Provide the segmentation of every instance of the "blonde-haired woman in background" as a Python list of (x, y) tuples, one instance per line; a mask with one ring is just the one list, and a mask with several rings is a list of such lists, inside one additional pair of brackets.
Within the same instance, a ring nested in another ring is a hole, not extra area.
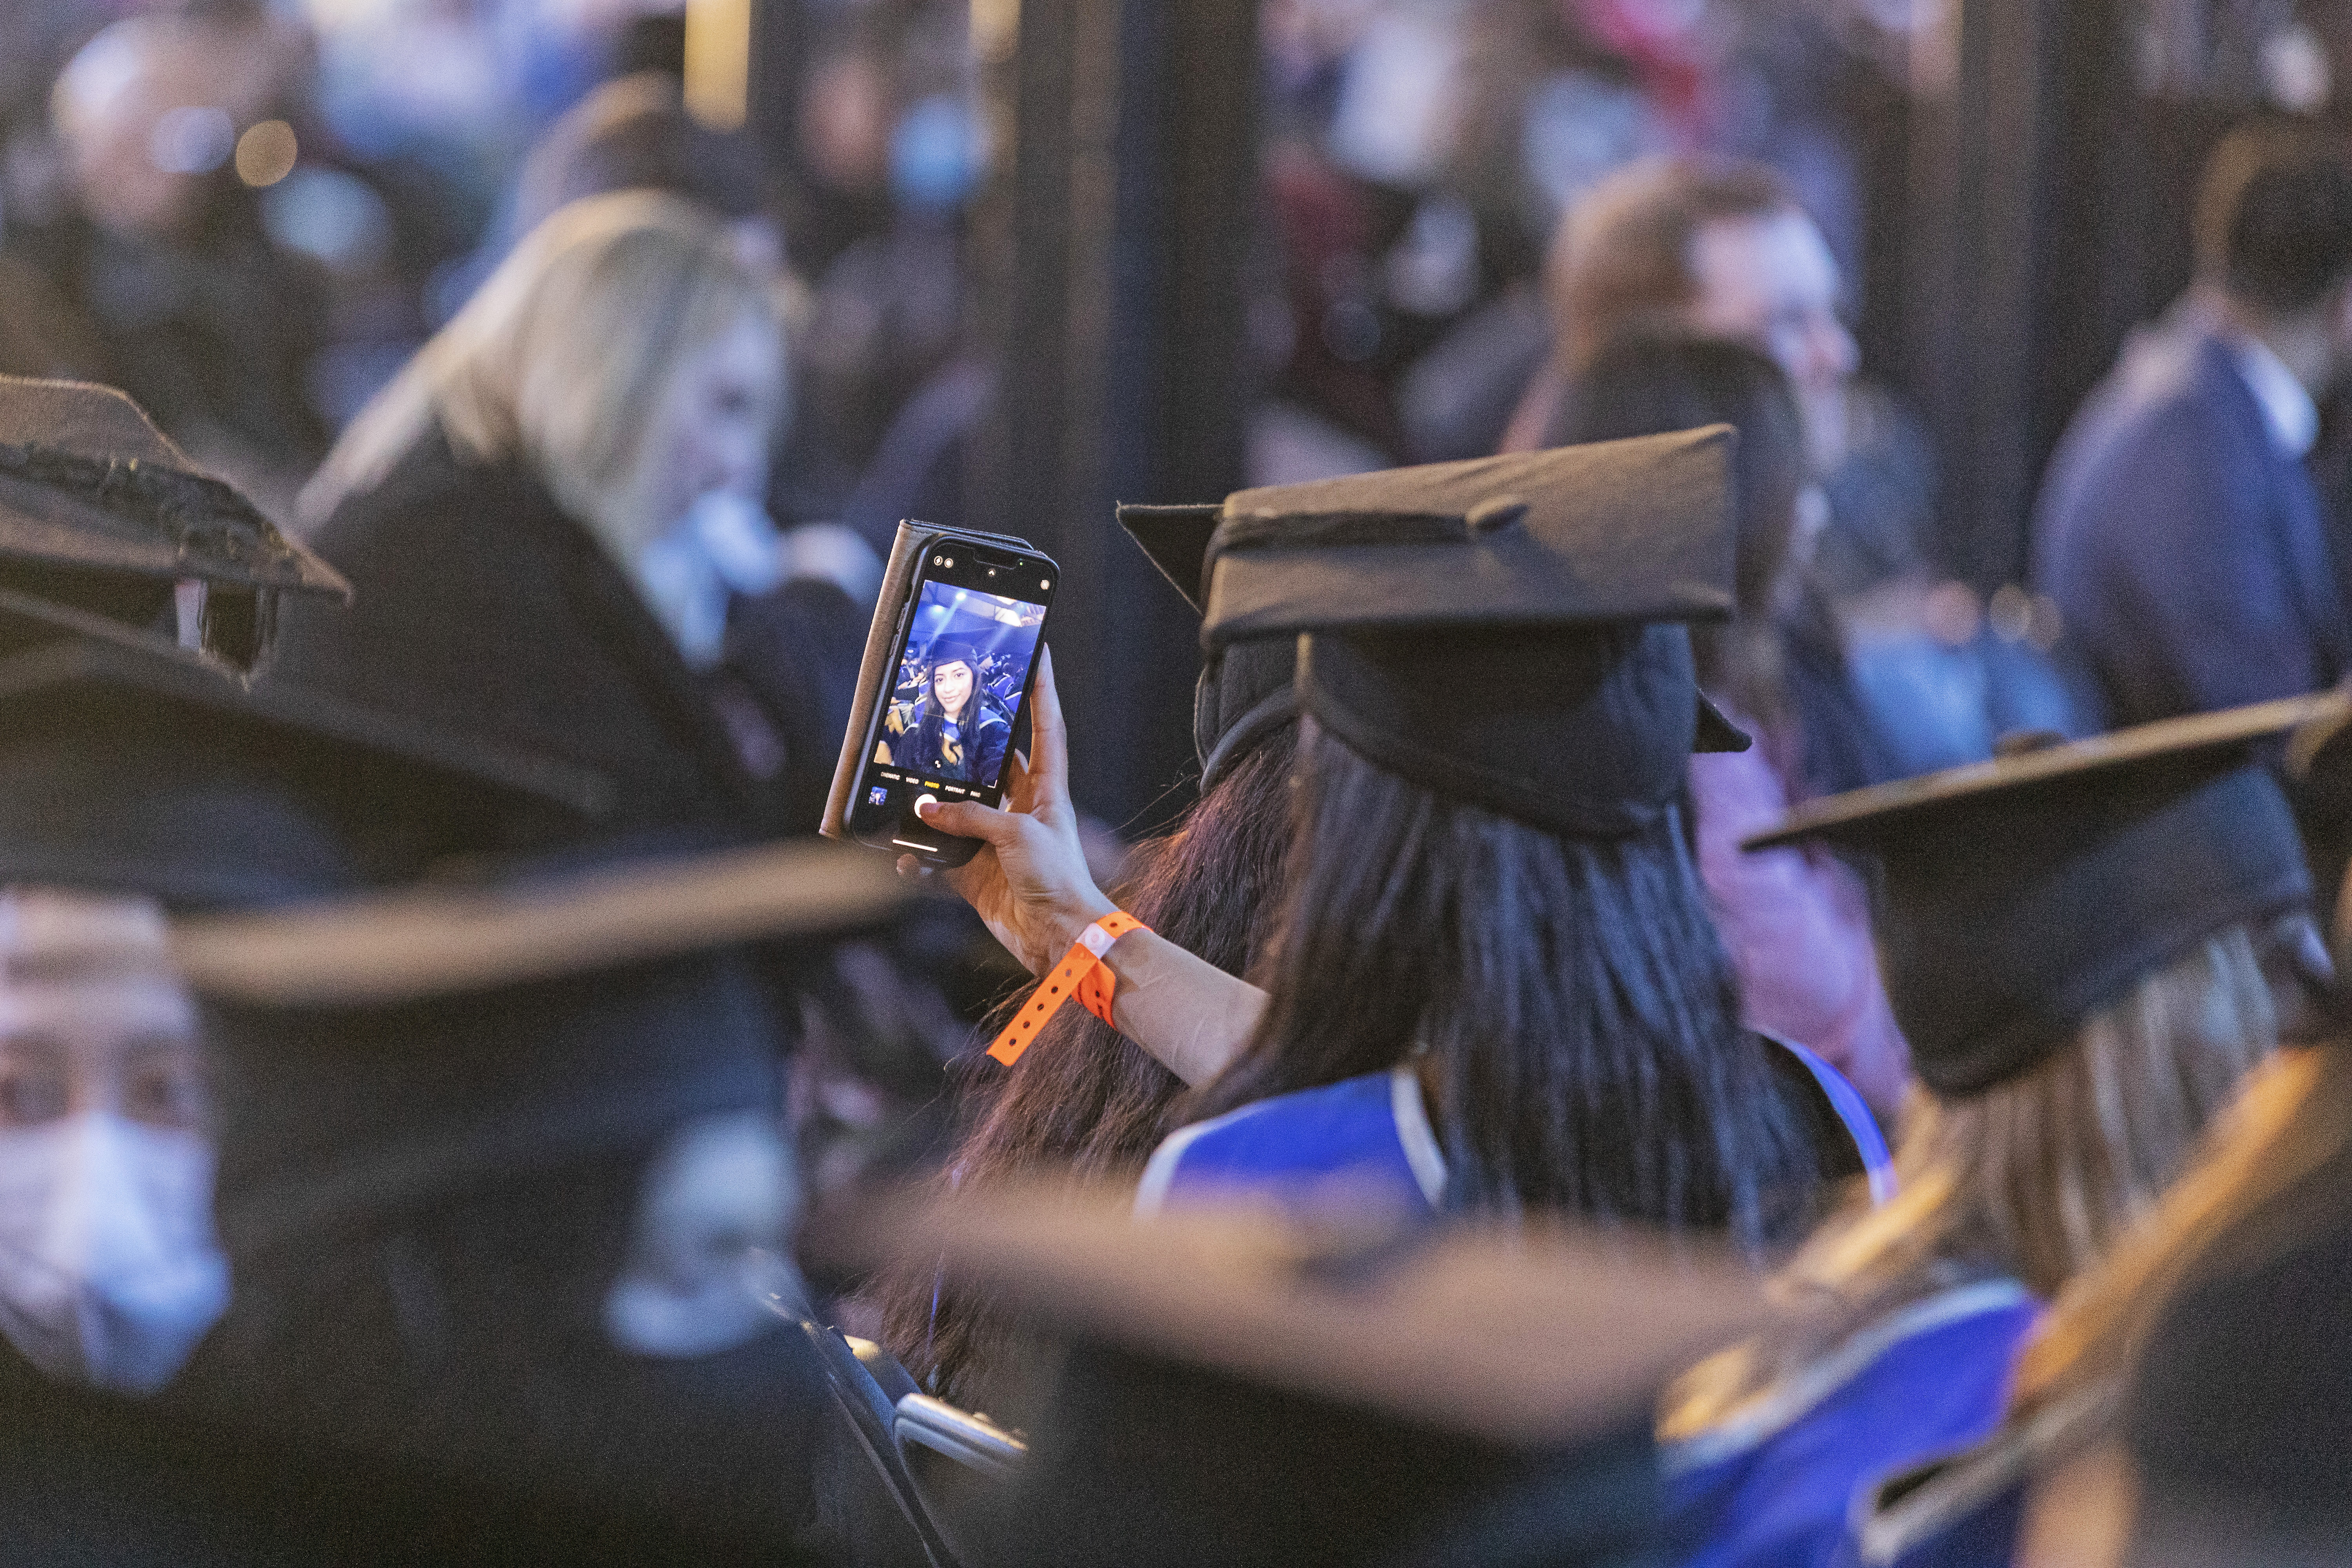
[(1788, 1329), (1702, 1363), (1668, 1395), (1663, 1421), (1674, 1557), (1684, 1563), (1828, 1563), (1842, 1543), (1855, 1493), (1881, 1475), (1978, 1441), (2000, 1425), (2013, 1359), (2049, 1302), (2154, 1207), (2326, 967), (2307, 909), (2310, 884), (2293, 818), (2275, 782), (2246, 748), (2297, 718), (2277, 705), (2158, 726), (1816, 803), (1775, 837), (1816, 837), (1876, 854), (1885, 873), (1875, 922), (1891, 1000), (1912, 1046), (1917, 1079), (1895, 1155), (1899, 1194), (1883, 1207), (1833, 1220), (1784, 1269), (1777, 1283), (1794, 1310)]
[(304, 684), (600, 770), (619, 790), (608, 826), (618, 831), (700, 828), (759, 837), (814, 827), (853, 681), (865, 615), (829, 580), (793, 578), (790, 550), (761, 510), (771, 445), (786, 406), (785, 356), (776, 283), (718, 216), (681, 198), (641, 190), (590, 198), (562, 208), (527, 237), (460, 311), (355, 420), (303, 497), (314, 543), (359, 589), (353, 612), (289, 616), (286, 665)]

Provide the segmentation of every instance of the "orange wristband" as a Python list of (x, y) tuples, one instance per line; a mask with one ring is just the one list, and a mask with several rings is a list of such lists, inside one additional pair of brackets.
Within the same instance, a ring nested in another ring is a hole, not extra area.
[(988, 1049), (988, 1056), (1009, 1067), (1019, 1058), (1046, 1021), (1073, 995), (1105, 1023), (1110, 1023), (1115, 978), (1101, 958), (1118, 938), (1133, 931), (1149, 929), (1124, 911), (1113, 911), (1084, 929), (1074, 944)]

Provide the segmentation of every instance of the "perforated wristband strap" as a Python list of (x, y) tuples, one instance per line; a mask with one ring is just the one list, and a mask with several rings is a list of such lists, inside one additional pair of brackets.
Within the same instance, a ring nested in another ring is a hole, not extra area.
[(1110, 1023), (1116, 978), (1102, 959), (1118, 938), (1134, 931), (1149, 929), (1133, 917), (1115, 910), (1087, 927), (1055, 967), (1045, 976), (1026, 1004), (990, 1047), (987, 1055), (1008, 1067), (1016, 1061), (1048, 1019), (1073, 995), (1105, 1023)]

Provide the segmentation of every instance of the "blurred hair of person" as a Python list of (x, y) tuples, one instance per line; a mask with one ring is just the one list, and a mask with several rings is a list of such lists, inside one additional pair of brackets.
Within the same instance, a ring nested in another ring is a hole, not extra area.
[(1506, 448), (1535, 446), (1556, 426), (1568, 378), (1617, 332), (1647, 329), (1730, 338), (1769, 353), (1788, 375), (1802, 410), (1811, 466), (1831, 504), (1819, 548), (1839, 594), (1832, 604), (1845, 627), (1845, 689), (1860, 700), (1855, 713), (1819, 726), (1807, 764), (1811, 790), (1831, 794), (1989, 757), (2001, 733), (2025, 730), (2078, 733), (2084, 728), (2071, 694), (2032, 638), (2054, 638), (2054, 616), (2015, 613), (2021, 590), (2002, 596), (2000, 616), (1989, 616), (1973, 588), (1938, 580), (1923, 530), (1932, 519), (1933, 464), (1888, 400), (1856, 381), (1856, 348), (1841, 317), (1843, 282), (1826, 240), (1782, 178), (1760, 163), (1679, 157), (1636, 163), (1603, 179), (1565, 219), (1551, 252), (1548, 280), (1556, 340), (1552, 365), (1528, 388)]
[(263, 226), (257, 196), (235, 172), (239, 138), (269, 118), (309, 67), (308, 37), (297, 26), (268, 17), (134, 16), (99, 33), (63, 69), (52, 96), (52, 124), (63, 148), (75, 211), (40, 245), (68, 302), (99, 343), (106, 376), (129, 391), (172, 436), (204, 461), (242, 482), (281, 515), (289, 511), (293, 489), (327, 447), (326, 429), (311, 400), (308, 377), (326, 331), (324, 282), (307, 260), (278, 249)]
[(2294, 694), (2333, 684), (2352, 670), (2352, 623), (2345, 563), (2334, 560), (2320, 500), (2303, 463), (2319, 427), (2315, 400), (2352, 363), (2352, 159), (2333, 130), (2265, 123), (2232, 132), (2206, 167), (2196, 212), (2197, 282), (2158, 326), (2134, 338), (2112, 373), (2075, 416), (2043, 482), (2035, 518), (2036, 584), (2055, 599), (2117, 722), (2136, 722)]
[(1671, 1531), (1681, 1562), (1829, 1561), (1845, 1538), (1857, 1489), (1881, 1475), (1979, 1441), (2000, 1426), (2013, 1359), (2048, 1303), (2109, 1253), (2182, 1173), (2200, 1137), (2322, 993), (2326, 958), (2308, 914), (2311, 883), (2291, 809), (2253, 748), (2296, 721), (2263, 707), (2072, 747), (2047, 748), (1916, 783), (1897, 797), (1875, 792), (1815, 803), (1760, 843), (1814, 837), (1874, 857), (1880, 881), (1874, 918), (1888, 987), (1920, 1080), (1895, 1153), (1900, 1192), (1882, 1208), (1833, 1220), (1785, 1268), (1779, 1288), (1811, 1314), (1694, 1370), (1664, 1406)]
[(576, 761), (614, 777), (623, 794), (614, 830), (681, 829), (765, 834), (814, 829), (844, 725), (866, 613), (831, 582), (785, 578), (786, 554), (759, 504), (787, 390), (773, 279), (745, 261), (719, 217), (676, 196), (633, 191), (563, 207), (523, 241), (467, 305), (352, 424), (305, 497), (318, 547), (360, 586), (352, 615), (289, 616), (282, 643), (306, 685)]
[[(1857, 719), (1851, 693), (1832, 689), (1828, 701), (1804, 701), (1790, 626), (1811, 608), (1805, 568), (1822, 520), (1820, 497), (1808, 481), (1802, 416), (1781, 372), (1761, 353), (1725, 341), (1634, 332), (1600, 348), (1568, 390), (1565, 442), (1606, 440), (1727, 423), (1740, 432), (1732, 464), (1731, 504), (1735, 525), (1735, 613), (1728, 624), (1693, 628), (1700, 686), (1730, 720), (1759, 739), (1751, 750), (1692, 758), (1690, 785), (1698, 864), (1716, 920), (1738, 973), (1745, 1022), (1815, 1049), (1852, 1081), (1891, 1126), (1907, 1087), (1907, 1052), (1887, 1004), (1868, 926), (1866, 890), (1852, 871), (1825, 853), (1795, 847), (1746, 853), (1740, 841), (1769, 827), (1806, 795), (1804, 751), (1839, 739), (1837, 730), (1817, 741), (1822, 710), (1849, 725)], [(1832, 681), (1843, 669), (1832, 630), (1825, 641)]]

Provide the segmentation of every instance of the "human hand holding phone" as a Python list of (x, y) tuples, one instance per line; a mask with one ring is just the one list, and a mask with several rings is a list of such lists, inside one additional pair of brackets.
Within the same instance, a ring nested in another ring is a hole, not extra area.
[[(1117, 908), (1097, 886), (1087, 867), (1067, 785), (1066, 732), (1048, 652), (1044, 655), (1031, 703), (1033, 734), (1030, 755), (1010, 757), (1004, 809), (965, 801), (919, 807), (922, 820), (950, 833), (982, 841), (982, 849), (964, 865), (939, 872), (974, 907), (991, 931), (1030, 973), (1042, 977), (1062, 958), (1087, 926)], [(1121, 935), (1103, 957), (1116, 976), (1115, 1026), (1191, 1086), (1204, 1083), (1224, 1069), (1253, 1036), (1265, 1003), (1265, 994), (1145, 929)], [(920, 858), (909, 854), (898, 861), (901, 875), (927, 875)]]
[[(1007, 760), (1008, 782), (1003, 809), (971, 801), (933, 802), (917, 807), (921, 821), (946, 833), (981, 840), (984, 847), (966, 865), (940, 870), (951, 887), (970, 902), (999, 942), (1033, 974), (1044, 974), (1061, 958), (1086, 926), (1116, 908), (1096, 885), (1087, 864), (1068, 787), (1066, 734), (1049, 649), (1044, 652), (1030, 704), (1032, 744), (1026, 758), (1016, 752)], [(925, 874), (919, 858), (906, 854), (897, 862), (902, 876)]]

